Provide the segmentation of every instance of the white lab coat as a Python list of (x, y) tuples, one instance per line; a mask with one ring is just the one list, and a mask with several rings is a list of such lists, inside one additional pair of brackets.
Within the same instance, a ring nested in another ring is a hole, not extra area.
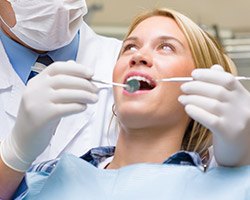
[[(111, 108), (113, 103), (112, 88), (109, 89), (101, 90), (98, 103), (89, 106), (84, 112), (63, 118), (58, 126), (55, 134), (52, 139), (50, 144), (46, 150), (38, 158), (36, 162), (55, 158), (59, 156), (64, 152), (70, 152), (77, 156), (79, 156), (86, 152), (90, 148), (102, 145), (114, 145), (115, 141), (109, 140), (108, 126), (111, 118), (112, 112)], [(77, 62), (82, 64), (85, 67), (90, 67), (95, 69), (95, 78), (106, 80), (112, 80), (112, 73), (115, 62), (116, 62), (121, 45), (121, 41), (111, 38), (100, 36), (96, 34), (84, 23), (80, 33), (80, 45), (77, 57)], [(22, 93), (24, 92), (25, 86), (13, 69), (11, 65), (1, 42), (0, 40), (0, 141), (9, 134), (10, 134), (15, 122)]]

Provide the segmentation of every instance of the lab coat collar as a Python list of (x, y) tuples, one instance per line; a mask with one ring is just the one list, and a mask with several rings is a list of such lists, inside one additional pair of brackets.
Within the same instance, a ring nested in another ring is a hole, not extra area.
[(5, 89), (12, 86), (15, 81), (14, 80), (13, 75), (15, 72), (11, 66), (11, 63), (10, 63), (6, 53), (5, 52), (1, 39), (0, 41), (0, 72), (1, 70), (0, 77), (0, 89)]
[(0, 29), (0, 37), (6, 53), (12, 66), (12, 67), (25, 84), (26, 83), (29, 76), (31, 70), (31, 66), (35, 63), (39, 55), (39, 54), (24, 46), (10, 38), (3, 32)]
[(5, 111), (6, 112), (12, 116), (15, 117), (17, 116), (18, 108), (21, 100), (21, 96), (25, 86), (21, 79), (18, 76), (12, 67), (6, 54), (1, 41), (0, 42), (0, 72), (1, 70), (0, 77), (0, 95), (3, 91), (10, 90), (3, 97), (2, 99), (4, 103), (4, 107)]

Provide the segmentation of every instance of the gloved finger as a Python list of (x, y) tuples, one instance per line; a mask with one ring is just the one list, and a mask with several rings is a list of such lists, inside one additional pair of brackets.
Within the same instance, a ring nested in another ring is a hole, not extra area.
[(202, 109), (212, 114), (217, 116), (221, 116), (221, 114), (223, 114), (224, 109), (223, 103), (215, 99), (213, 99), (201, 96), (193, 95), (181, 95), (180, 97), (179, 95), (178, 101), (185, 106), (188, 105), (193, 105)]
[(69, 104), (57, 104), (54, 106), (55, 114), (54, 118), (61, 117), (59, 118), (63, 117), (70, 116), (68, 115), (79, 113), (85, 110), (86, 110), (87, 106), (86, 104), (71, 103)]
[(51, 78), (50, 82), (51, 82), (50, 84), (53, 89), (63, 89), (61, 88), (70, 89), (74, 89), (85, 90), (93, 93), (97, 93), (99, 90), (95, 84), (94, 84), (90, 81), (86, 79), (72, 76), (66, 75), (57, 75), (52, 78)]
[(61, 90), (54, 91), (52, 98), (51, 96), (51, 101), (56, 104), (71, 103), (89, 104), (92, 104), (97, 102), (98, 100), (98, 96), (97, 94), (82, 90), (75, 90), (59, 89)]
[(222, 86), (228, 89), (229, 90), (234, 90), (236, 87), (237, 89), (237, 82), (238, 82), (233, 75), (227, 72), (217, 70), (205, 69), (195, 69), (191, 74), (194, 79), (200, 81), (211, 83)]
[(204, 82), (200, 81), (191, 81), (189, 82), (183, 83), (180, 87), (180, 88), (185, 94), (198, 95), (211, 98), (216, 99), (220, 101), (226, 101), (229, 97), (229, 93), (231, 92), (222, 86), (211, 83)]
[(220, 65), (216, 64), (214, 65), (213, 65), (210, 69), (219, 71), (224, 72), (224, 68)]
[(218, 126), (220, 122), (220, 118), (217, 116), (198, 107), (194, 105), (187, 105), (186, 107), (185, 105), (185, 110), (188, 115), (193, 119), (206, 127), (212, 131), (214, 128), (214, 127)]
[(47, 67), (42, 73), (46, 73), (50, 76), (54, 76), (58, 74), (64, 74), (79, 77), (89, 79), (94, 75), (93, 70), (87, 67), (77, 63), (73, 61), (70, 61), (66, 62), (56, 62)]

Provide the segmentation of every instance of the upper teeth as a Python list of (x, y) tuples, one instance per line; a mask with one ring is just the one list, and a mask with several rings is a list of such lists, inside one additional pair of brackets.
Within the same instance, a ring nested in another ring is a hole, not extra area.
[(128, 81), (136, 79), (136, 80), (141, 81), (147, 82), (150, 86), (151, 82), (151, 81), (144, 77), (138, 76), (132, 76), (128, 78), (127, 81), (128, 83)]

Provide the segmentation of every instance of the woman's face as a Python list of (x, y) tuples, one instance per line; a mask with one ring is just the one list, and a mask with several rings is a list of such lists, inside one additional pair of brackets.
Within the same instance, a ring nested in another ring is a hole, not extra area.
[(170, 18), (161, 16), (154, 16), (142, 21), (132, 32), (124, 42), (121, 53), (114, 70), (113, 77), (113, 82), (124, 83), (130, 79), (135, 79), (140, 80), (142, 87), (134, 93), (130, 93), (120, 87), (114, 87), (115, 105), (115, 111), (122, 127), (135, 129), (140, 128), (156, 127), (170, 128), (174, 126), (178, 123), (187, 122), (188, 118), (184, 111), (183, 107), (177, 100), (181, 93), (180, 88), (181, 83), (167, 82), (156, 82), (155, 80), (163, 78), (183, 76), (190, 76), (191, 72), (195, 67), (187, 41), (184, 35), (174, 20)]

